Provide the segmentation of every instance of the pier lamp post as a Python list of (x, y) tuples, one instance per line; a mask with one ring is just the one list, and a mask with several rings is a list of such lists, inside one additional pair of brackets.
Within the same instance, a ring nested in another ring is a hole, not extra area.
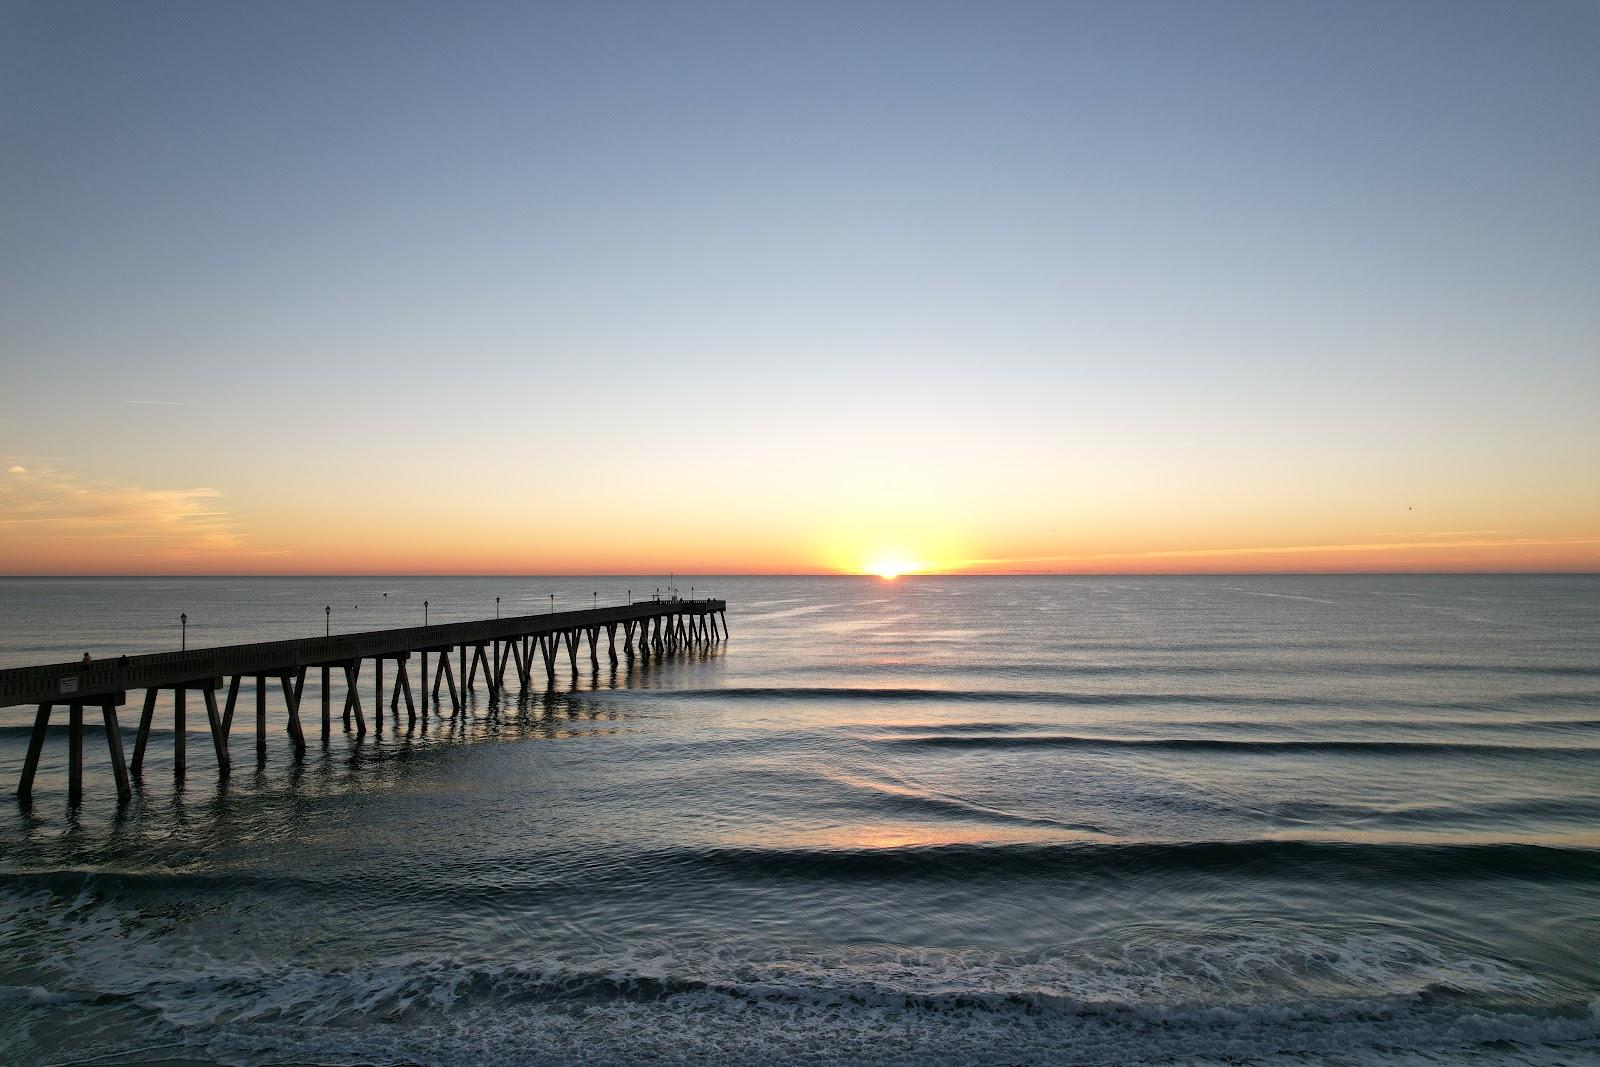
[(631, 587), (627, 591), (627, 602), (630, 607), (631, 605)]
[(186, 651), (186, 636), (187, 616), (186, 612), (180, 614), (181, 632), (181, 650)]
[(592, 591), (592, 608), (597, 608), (597, 591)]
[(497, 595), (495, 599), (496, 607), (496, 619), (498, 620), (500, 617), (500, 609), (501, 597)]
[(429, 601), (425, 599), (424, 604), (425, 622), (425, 626), (429, 625), (428, 624), (428, 619)]
[(553, 613), (554, 609), (555, 598), (555, 594), (551, 592), (550, 597), (550, 613)]
[(325, 636), (331, 636), (331, 605), (325, 605)]

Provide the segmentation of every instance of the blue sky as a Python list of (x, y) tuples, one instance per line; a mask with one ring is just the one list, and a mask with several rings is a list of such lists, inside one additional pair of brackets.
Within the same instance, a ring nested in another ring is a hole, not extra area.
[[(499, 490), (482, 457), (517, 454), (559, 500), (592, 498), (597, 523), (631, 500), (657, 510), (672, 539), (696, 536), (681, 500), (714, 501), (742, 537), (717, 550), (729, 566), (791, 533), (772, 565), (841, 555), (831, 541), (932, 541), (901, 553), (991, 557), (1363, 540), (1402, 496), (1432, 497), (1426, 533), (1472, 528), (1569, 539), (1600, 535), (1594, 403), (1600, 376), (1600, 5), (1575, 4), (535, 4), (0, 4), (0, 355), (10, 387), (0, 405), (0, 459), (94, 492), (212, 490), (249, 551), (314, 567), (344, 551), (319, 528), (331, 511), (405, 522), (395, 497), (432, 480), (448, 512)], [(662, 448), (660, 417), (697, 413), (719, 460), (619, 486), (593, 465)], [(577, 546), (594, 533), (574, 517), (558, 533)], [(992, 530), (960, 513), (975, 505), (1003, 518)], [(418, 544), (454, 545), (443, 518)], [(471, 542), (499, 560), (511, 543)], [(13, 542), (22, 567), (39, 546)]]

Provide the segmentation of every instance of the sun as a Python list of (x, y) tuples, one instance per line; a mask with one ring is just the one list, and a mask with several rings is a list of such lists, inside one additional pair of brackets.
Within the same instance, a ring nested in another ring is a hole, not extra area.
[(920, 566), (902, 555), (889, 553), (876, 555), (869, 564), (863, 569), (863, 573), (874, 575), (886, 581), (892, 581), (904, 574), (918, 570)]

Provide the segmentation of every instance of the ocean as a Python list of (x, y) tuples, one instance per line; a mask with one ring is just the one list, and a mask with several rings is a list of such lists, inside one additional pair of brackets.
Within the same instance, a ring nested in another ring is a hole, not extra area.
[[(338, 720), (326, 745), (311, 713), (307, 755), (295, 760), (274, 693), (265, 763), (256, 762), (250, 687), (232, 733), (233, 775), (219, 785), (202, 714), (190, 713), (189, 771), (174, 787), (168, 710), (158, 713), (142, 790), (118, 809), (100, 732), (89, 732), (85, 803), (67, 810), (62, 730), (51, 734), (31, 808), (0, 803), (0, 1062), (399, 1063), (1592, 1064), (1600, 1060), (1600, 576), (678, 578), (683, 595), (726, 597), (731, 638), (713, 647), (580, 673), (491, 704), (481, 686), (462, 716), (393, 721), (359, 739)], [(474, 618), (573, 607), (652, 595), (664, 578), (361, 578), (0, 579), (0, 667), (177, 648), (183, 612), (190, 647), (412, 624)], [(0, 709), (0, 785), (15, 788), (32, 708)]]

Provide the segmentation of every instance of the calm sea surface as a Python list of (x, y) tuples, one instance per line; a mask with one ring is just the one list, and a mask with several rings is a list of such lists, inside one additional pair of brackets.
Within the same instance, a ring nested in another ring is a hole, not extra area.
[[(256, 763), (249, 687), (231, 739), (235, 774), (219, 789), (202, 715), (191, 712), (188, 778), (173, 786), (169, 711), (159, 713), (142, 791), (119, 813), (99, 731), (88, 734), (87, 802), (71, 816), (64, 801), (64, 732), (52, 733), (31, 811), (11, 802), (32, 709), (0, 710), (0, 1061), (412, 1062), (1019, 1063), (1595, 1063), (1600, 1056), (1600, 577), (682, 579), (729, 602), (730, 641), (712, 650), (599, 669), (491, 704), (481, 689), (463, 717), (401, 721), (359, 740), (341, 725), (295, 760), (274, 694), (265, 764)], [(327, 604), (336, 630), (364, 629), (436, 621), (519, 613), (648, 594), (661, 579), (0, 580), (0, 666), (176, 648), (179, 612), (188, 612), (190, 646), (322, 633)]]

